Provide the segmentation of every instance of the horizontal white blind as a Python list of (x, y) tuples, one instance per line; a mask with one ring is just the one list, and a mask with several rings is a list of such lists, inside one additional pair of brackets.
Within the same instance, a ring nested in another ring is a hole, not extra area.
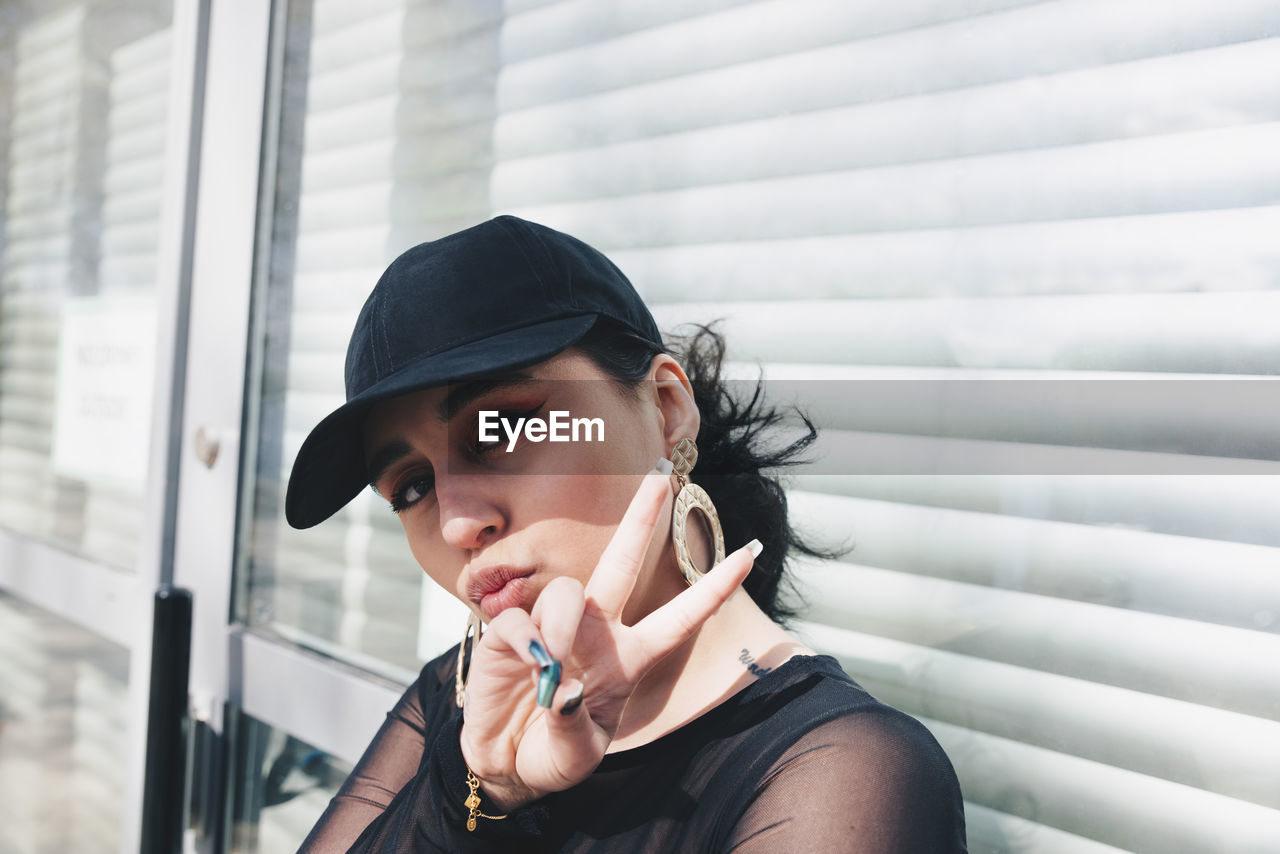
[(9, 140), (8, 189), (0, 321), (4, 328), (0, 374), (0, 518), (5, 525), (34, 536), (54, 537), (60, 514), (54, 510), (60, 504), (65, 508), (61, 518), (74, 517), (82, 496), (49, 474), (58, 334), (57, 306), (63, 293), (83, 291), (91, 250), (85, 224), (76, 220), (77, 201), (90, 194), (78, 175), (77, 165), (100, 140), (89, 140), (92, 125), (100, 126), (103, 90), (94, 87), (89, 58), (83, 56), (84, 9), (72, 9), (27, 26), (16, 39), (11, 119), (5, 133)]
[[(495, 208), (557, 225), (608, 250), (652, 303), (663, 327), (722, 318), (732, 357), (786, 384), (827, 428), (816, 463), (790, 493), (798, 523), (827, 541), (853, 544), (842, 561), (798, 566), (810, 604), (800, 629), (878, 696), (926, 720), (950, 752), (966, 792), (972, 851), (1270, 851), (1280, 837), (1280, 670), (1280, 527), (1273, 511), (1280, 471), (1246, 458), (1280, 459), (1268, 419), (1232, 421), (1196, 410), (1197, 401), (1099, 395), (1086, 415), (992, 392), (946, 411), (890, 406), (878, 382), (961, 388), (959, 381), (1144, 379), (1279, 374), (1280, 101), (1280, 8), (1269, 2), (1062, 2), (856, 5), (825, 2), (722, 4), (532, 4), (505, 27), (492, 191)], [(1012, 441), (1053, 477), (985, 467), (1006, 462)], [(1271, 413), (1280, 383), (1267, 382), (1245, 400)], [(1199, 465), (1217, 477), (1169, 475)]]
[(5, 761), (0, 762), (0, 838), (11, 852), (115, 850), (119, 836), (126, 763), (128, 651), (8, 596), (0, 595), (0, 747)]
[[(99, 255), (97, 271), (97, 294), (106, 297), (127, 296), (146, 297), (154, 293), (157, 273), (161, 188), (165, 172), (168, 83), (170, 71), (170, 31), (168, 26), (111, 50)], [(84, 551), (110, 564), (132, 568), (136, 560), (143, 508), (141, 476), (137, 487), (91, 482), (86, 483)], [(148, 328), (137, 334), (156, 334)]]
[(306, 114), (293, 119), (301, 124), (301, 155), (287, 353), (287, 378), (268, 393), (282, 395), (283, 435), (266, 440), (281, 443), (280, 469), (260, 473), (269, 497), (259, 512), (258, 539), (276, 541), (271, 553), (256, 555), (250, 579), (251, 620), (398, 678), (410, 678), (417, 671), (419, 612), (443, 609), (455, 619), (424, 627), (423, 648), (441, 651), (455, 641), (466, 619), (461, 607), (423, 581), (393, 514), (366, 492), (329, 523), (304, 533), (291, 530), (277, 516), (289, 467), (309, 429), (344, 400), (342, 382), (345, 345), (361, 305), (386, 264), (410, 245), (446, 234), (489, 217), (488, 188), (500, 11), (493, 3), (317, 0), (312, 11), (310, 51), (305, 69)]
[(147, 296), (155, 287), (160, 187), (163, 176), (169, 48), (169, 32), (162, 16), (138, 13), (107, 15), (76, 7), (32, 20), (17, 32), (10, 119), (1, 130), (8, 144), (5, 232), (0, 281), (0, 523), (22, 534), (57, 542), (111, 565), (130, 569), (136, 560), (142, 508), (140, 487), (60, 475), (51, 466), (59, 338), (64, 301), (77, 296)]
[[(406, 644), (416, 627), (446, 643), (462, 624), (419, 625), (418, 574), (392, 516), (365, 497), (321, 528), (298, 535), (276, 522), (284, 477), (304, 433), (341, 401), (342, 352), (358, 308), (386, 262), (405, 248), (497, 213), (517, 213), (579, 235), (609, 253), (636, 283), (664, 327), (722, 317), (736, 375), (761, 362), (771, 383), (789, 380), (825, 428), (821, 462), (801, 472), (791, 493), (797, 523), (828, 541), (853, 543), (843, 560), (796, 566), (810, 603), (800, 630), (876, 694), (927, 721), (962, 777), (973, 852), (1268, 852), (1280, 836), (1280, 738), (1280, 533), (1272, 406), (1279, 366), (1280, 99), (1280, 6), (1263, 0), (901, 2), (646, 0), (483, 3), (319, 0), (314, 4), (289, 324), (283, 422), (279, 470), (264, 473), (258, 541), (278, 544), (254, 557), (256, 614), (305, 641), (378, 669), (412, 667)], [(955, 410), (933, 426), (904, 410), (864, 411), (865, 382), (1057, 381), (1141, 382), (1262, 376), (1240, 423), (1222, 422), (1177, 401), (1099, 404), (1072, 423), (1015, 396)], [(993, 469), (1013, 449), (1033, 449), (1045, 475)], [(965, 473), (925, 477), (922, 457)]]

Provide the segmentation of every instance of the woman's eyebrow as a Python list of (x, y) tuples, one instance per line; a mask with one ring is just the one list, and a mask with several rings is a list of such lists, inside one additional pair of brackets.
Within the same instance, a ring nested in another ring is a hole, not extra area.
[(401, 440), (393, 440), (381, 447), (368, 461), (367, 468), (370, 486), (377, 492), (377, 483), (384, 473), (400, 459), (410, 453), (412, 449), (407, 443)]
[[(450, 391), (438, 406), (438, 415), (441, 421), (448, 421), (458, 414), (468, 403), (496, 389), (519, 385), (535, 381), (535, 377), (527, 373), (514, 371), (477, 380), (460, 383)], [(368, 459), (367, 466), (369, 484), (377, 493), (377, 483), (389, 468), (413, 450), (407, 442), (397, 439), (385, 444)]]
[(533, 381), (537, 378), (525, 372), (514, 371), (481, 379), (461, 383), (450, 390), (438, 406), (438, 416), (441, 421), (447, 422), (457, 415), (467, 404), (496, 389), (519, 385)]

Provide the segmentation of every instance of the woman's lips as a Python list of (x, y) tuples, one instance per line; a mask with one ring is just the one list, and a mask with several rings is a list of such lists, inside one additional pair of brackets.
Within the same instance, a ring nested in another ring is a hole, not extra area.
[(478, 571), (468, 584), (468, 598), (479, 606), (487, 619), (491, 620), (500, 612), (511, 607), (520, 607), (523, 603), (530, 584), (528, 577), (533, 574), (533, 569), (521, 569), (500, 566), (488, 568)]
[(529, 582), (528, 577), (519, 577), (507, 581), (500, 589), (484, 595), (481, 599), (480, 606), (487, 619), (491, 620), (504, 610), (514, 607), (521, 607)]

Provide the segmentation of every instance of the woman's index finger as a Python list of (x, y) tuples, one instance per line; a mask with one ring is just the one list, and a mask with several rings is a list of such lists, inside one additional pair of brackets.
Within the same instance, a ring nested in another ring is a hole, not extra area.
[(699, 581), (641, 620), (633, 627), (634, 635), (640, 641), (638, 649), (641, 659), (631, 664), (642, 671), (663, 658), (691, 637), (735, 592), (749, 573), (761, 549), (760, 541), (755, 540), (730, 554), (726, 559), (706, 573)]
[(586, 597), (609, 616), (620, 616), (634, 586), (669, 491), (668, 468), (666, 472), (657, 470), (646, 474), (600, 559), (586, 587)]

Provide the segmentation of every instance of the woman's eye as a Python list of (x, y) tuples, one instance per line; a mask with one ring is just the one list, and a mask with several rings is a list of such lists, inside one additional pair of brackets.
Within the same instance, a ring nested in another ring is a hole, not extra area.
[(487, 439), (477, 429), (477, 437), (470, 449), (477, 455), (483, 455), (506, 443), (506, 435), (500, 432), (495, 433), (491, 433)]
[(394, 492), (390, 501), (392, 511), (399, 514), (427, 496), (434, 485), (434, 478), (429, 475), (411, 477), (402, 483)]

